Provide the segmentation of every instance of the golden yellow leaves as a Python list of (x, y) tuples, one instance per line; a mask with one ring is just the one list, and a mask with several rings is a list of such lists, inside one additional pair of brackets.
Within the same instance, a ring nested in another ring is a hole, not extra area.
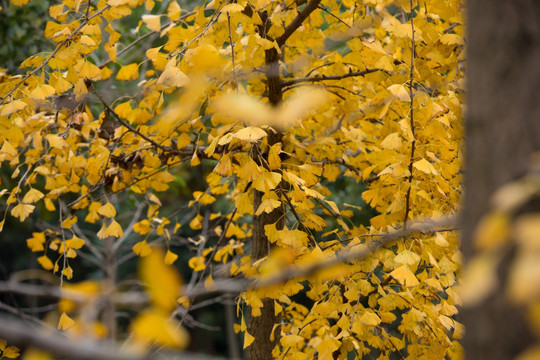
[(31, 204), (36, 202), (43, 198), (44, 194), (40, 191), (36, 189), (32, 188), (24, 195), (22, 202), (27, 204)]
[(277, 195), (273, 192), (269, 192), (264, 195), (262, 201), (260, 205), (256, 211), (255, 215), (260, 215), (264, 212), (265, 213), (269, 213), (273, 211), (275, 209), (281, 206), (281, 201), (278, 200)]
[[(155, 343), (163, 346), (183, 348), (187, 346), (189, 336), (187, 332), (173, 320), (168, 315), (176, 306), (182, 281), (178, 273), (171, 266), (167, 265), (162, 252), (154, 248), (150, 255), (141, 259), (138, 273), (141, 280), (145, 285), (151, 301), (152, 307), (139, 314), (131, 325), (136, 341), (143, 344), (148, 345)], [(165, 258), (169, 257), (169, 261), (172, 261), (168, 253)]]
[(238, 131), (233, 134), (233, 137), (241, 140), (253, 143), (258, 141), (267, 135), (266, 131), (258, 127), (252, 126), (248, 126)]
[(29, 96), (31, 99), (38, 100), (42, 100), (55, 94), (55, 88), (49, 85), (43, 84), (37, 86), (30, 92)]
[(172, 311), (176, 305), (176, 301), (179, 295), (180, 287), (182, 283), (181, 279), (175, 269), (170, 266), (165, 264), (164, 259), (164, 255), (159, 249), (154, 249), (149, 256), (144, 257), (140, 260), (139, 277), (147, 287), (148, 292), (151, 299), (152, 304), (156, 307), (165, 311)]
[(267, 104), (262, 103), (251, 96), (247, 95), (228, 94), (218, 99), (215, 104), (216, 110), (222, 115), (236, 120), (246, 124), (258, 126), (267, 125), (280, 129), (285, 129), (297, 124), (302, 118), (325, 103), (328, 98), (324, 91), (317, 89), (304, 89), (289, 99), (282, 105), (275, 108)]
[(419, 282), (417, 278), (414, 274), (406, 265), (402, 265), (394, 270), (389, 274), (391, 276), (402, 284), (409, 287), (416, 286), (420, 283)]
[(121, 67), (117, 74), (116, 79), (119, 80), (124, 81), (135, 80), (138, 78), (139, 74), (138, 70), (138, 66), (135, 62), (131, 64), (127, 65)]
[(508, 293), (513, 301), (524, 304), (531, 303), (540, 299), (540, 213), (534, 213), (520, 216), (516, 221), (515, 226), (515, 235), (519, 248), (518, 253), (510, 270), (508, 288)]
[(21, 100), (14, 100), (0, 107), (0, 116), (7, 116), (19, 111), (23, 109), (27, 106), (27, 104)]
[(149, 345), (156, 344), (161, 346), (183, 348), (187, 346), (189, 338), (189, 335), (183, 327), (179, 326), (165, 315), (153, 310), (147, 310), (140, 314), (133, 322), (131, 326), (136, 341)]
[(140, 241), (135, 244), (132, 249), (135, 254), (141, 257), (145, 257), (151, 254), (152, 253), (152, 249), (151, 248), (148, 244), (146, 240), (142, 241)]
[(7, 342), (5, 340), (1, 339), (0, 340), (0, 358), (5, 358), (14, 359), (19, 357), (20, 356), (19, 351), (20, 351), (17, 347), (13, 346), (7, 346)]
[(283, 230), (277, 230), (275, 224), (265, 225), (265, 233), (269, 241), (283, 247), (302, 248), (306, 247), (309, 241), (307, 233), (297, 229), (289, 230), (286, 228)]
[(103, 205), (97, 210), (98, 214), (99, 214), (105, 217), (112, 218), (116, 216), (116, 210), (114, 206), (114, 205), (109, 202), (108, 202)]
[(114, 237), (118, 238), (123, 236), (123, 231), (121, 226), (117, 221), (113, 220), (112, 220), (108, 226), (105, 222), (104, 222), (101, 228), (97, 234), (98, 238), (103, 239), (105, 239), (109, 237)]
[(182, 87), (190, 83), (189, 79), (176, 65), (176, 59), (171, 59), (167, 64), (163, 72), (158, 79), (157, 84), (163, 85), (166, 88)]
[(389, 86), (388, 89), (398, 100), (407, 102), (411, 102), (411, 98), (407, 88), (403, 85), (397, 84), (396, 84)]
[(221, 10), (224, 13), (229, 13), (231, 14), (243, 11), (244, 9), (244, 7), (243, 6), (239, 4), (234, 3), (232, 4), (228, 4), (224, 6)]
[(161, 24), (160, 15), (143, 15), (142, 18), (143, 23), (151, 30), (156, 32), (160, 32), (161, 28)]
[(281, 174), (274, 172), (264, 172), (255, 179), (253, 183), (253, 187), (259, 191), (266, 193), (276, 188), (280, 182), (282, 177)]
[(33, 211), (35, 207), (34, 205), (19, 203), (11, 210), (11, 215), (15, 217), (19, 218), (20, 221), (24, 221)]
[(392, 133), (388, 135), (387, 135), (381, 143), (381, 146), (385, 149), (394, 150), (400, 148), (402, 144), (401, 137), (399, 133)]
[(52, 270), (54, 266), (52, 262), (47, 256), (43, 255), (37, 259), (38, 263), (46, 270)]
[(97, 66), (93, 64), (89, 61), (84, 59), (80, 59), (73, 67), (77, 72), (80, 77), (91, 80), (96, 81), (101, 79), (101, 70)]
[(59, 322), (57, 326), (58, 330), (66, 331), (67, 330), (71, 328), (75, 325), (75, 321), (68, 316), (65, 312), (63, 312), (60, 317)]
[(44, 246), (46, 239), (45, 235), (42, 231), (38, 233), (34, 232), (32, 237), (33, 238), (27, 239), (27, 247), (33, 252), (43, 251), (44, 250)]

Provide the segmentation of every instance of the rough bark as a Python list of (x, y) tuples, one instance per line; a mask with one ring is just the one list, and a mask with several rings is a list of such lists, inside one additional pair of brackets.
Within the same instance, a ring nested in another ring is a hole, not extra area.
[[(494, 191), (502, 185), (526, 173), (531, 153), (540, 149), (540, 103), (537, 90), (540, 79), (540, 2), (535, 0), (472, 0), (468, 3), (468, 112), (466, 118), (466, 163), (464, 206), (462, 221), (462, 249), (466, 258), (471, 258), (475, 252), (472, 242), (472, 235), (479, 219), (488, 210), (490, 199)], [(509, 304), (500, 290), (477, 307), (464, 309), (463, 318), (466, 328), (466, 335), (463, 342), (467, 359), (512, 359), (533, 341), (533, 337), (526, 325), (521, 310)], [(511, 256), (510, 252), (499, 270), (500, 282), (504, 283)]]
[[(279, 343), (279, 330), (276, 330), (274, 341), (269, 341), (274, 324), (279, 323), (280, 317), (274, 314), (274, 299), (262, 299), (263, 307), (261, 310), (261, 315), (256, 317), (250, 316), (247, 326), (247, 330), (255, 339), (252, 345), (247, 348), (246, 355), (247, 360), (271, 359), (272, 349)], [(265, 234), (264, 226), (270, 224), (276, 223), (276, 229), (282, 229), (284, 225), (284, 211), (281, 206), (270, 213), (263, 213), (258, 216), (254, 216), (253, 224), (252, 247), (252, 260), (254, 261), (263, 258), (269, 254), (270, 244)], [(281, 81), (279, 73), (279, 57), (276, 49), (270, 49), (266, 51), (266, 61), (267, 67), (266, 76), (269, 102), (276, 107), (282, 100)], [(281, 134), (268, 131), (268, 143), (271, 145), (281, 141)], [(261, 203), (264, 194), (255, 190), (254, 201), (254, 211), (256, 211)]]

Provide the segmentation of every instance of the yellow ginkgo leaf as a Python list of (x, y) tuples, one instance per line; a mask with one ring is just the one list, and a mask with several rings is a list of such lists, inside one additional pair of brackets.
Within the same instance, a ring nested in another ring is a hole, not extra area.
[(66, 247), (73, 249), (80, 249), (83, 245), (84, 247), (85, 242), (84, 240), (76, 236), (73, 236), (73, 238), (66, 240)]
[(140, 280), (145, 284), (152, 303), (158, 308), (164, 311), (171, 311), (176, 305), (176, 301), (179, 297), (179, 293), (182, 282), (178, 272), (172, 266), (168, 265), (164, 262), (164, 256), (161, 250), (155, 248), (150, 255), (141, 259), (139, 266), (138, 272)]
[(394, 26), (393, 32), (396, 37), (399, 37), (404, 38), (402, 37), (412, 38), (413, 31), (413, 27), (409, 24), (405, 23), (406, 24), (401, 24), (395, 27)]
[(17, 347), (13, 346), (9, 346), (5, 348), (2, 354), (2, 356), (3, 358), (14, 359), (19, 357), (20, 355), (20, 351)]
[(31, 250), (33, 252), (43, 251), (44, 250), (44, 246), (43, 246), (46, 240), (45, 234), (42, 232), (35, 232), (33, 233), (32, 234), (32, 238), (26, 240), (27, 244), (27, 245)]
[(157, 32), (159, 32), (161, 29), (160, 15), (142, 15), (142, 20), (145, 25), (151, 30)]
[(178, 255), (174, 253), (169, 250), (168, 250), (165, 256), (164, 262), (166, 263), (164, 264), (170, 265), (174, 263), (177, 260), (178, 256)]
[(18, 153), (16, 149), (11, 145), (9, 141), (5, 140), (1, 148), (0, 149), (0, 154), (6, 154), (13, 157), (18, 155)]
[(27, 4), (30, 0), (10, 0), (10, 3), (16, 6), (23, 6)]
[(80, 77), (83, 78), (96, 81), (101, 79), (101, 71), (99, 67), (84, 59), (82, 59), (77, 62), (74, 67)]
[(229, 4), (223, 7), (221, 10), (222, 13), (233, 13), (240, 12), (244, 10), (244, 8), (242, 5), (235, 3), (231, 4)]
[(105, 217), (111, 218), (116, 216), (116, 210), (114, 206), (109, 202), (107, 202), (107, 203), (103, 205), (97, 210), (98, 214), (99, 214)]
[(149, 345), (153, 344), (167, 347), (184, 348), (188, 345), (189, 335), (185, 329), (177, 324), (173, 320), (169, 319), (167, 314), (163, 314), (154, 310), (147, 310), (136, 317), (131, 326), (135, 340), (137, 342)]
[(245, 349), (251, 345), (254, 342), (255, 338), (246, 331), (244, 334), (244, 340), (243, 349)]
[(14, 207), (11, 211), (11, 215), (15, 217), (19, 218), (20, 221), (24, 221), (33, 211), (35, 207), (34, 205), (24, 204), (25, 203), (20, 203)]
[(181, 8), (177, 2), (173, 0), (173, 1), (170, 2), (168, 7), (167, 10), (167, 16), (169, 19), (169, 20), (173, 21), (179, 18), (181, 14), (182, 9)]
[(62, 330), (63, 331), (67, 330), (75, 325), (75, 321), (68, 316), (65, 312), (63, 312), (60, 317), (59, 322), (57, 328), (58, 330)]
[(109, 226), (107, 227), (106, 234), (107, 236), (111, 236), (119, 238), (120, 237), (123, 235), (123, 231), (119, 223), (114, 220), (113, 220)]
[(44, 197), (44, 194), (40, 191), (36, 189), (32, 188), (27, 192), (23, 198), (22, 202), (25, 203), (29, 204), (34, 203), (38, 201)]
[(55, 134), (49, 134), (45, 136), (45, 137), (49, 143), (50, 146), (57, 149), (62, 149), (69, 146), (67, 142), (61, 137)]
[(392, 85), (387, 88), (395, 97), (401, 101), (411, 102), (411, 98), (407, 88), (403, 85), (397, 84), (393, 84), (395, 85)]
[(381, 146), (385, 149), (393, 150), (398, 148), (401, 146), (402, 142), (399, 133), (392, 133), (385, 137), (385, 139), (381, 142)]
[(43, 255), (37, 259), (38, 263), (46, 270), (52, 270), (54, 266), (52, 262), (47, 256)]
[(80, 101), (82, 99), (88, 94), (88, 90), (83, 78), (80, 78), (75, 84), (74, 89), (75, 99), (76, 101)]
[(294, 348), (298, 346), (302, 345), (305, 340), (302, 336), (295, 334), (291, 334), (280, 337), (280, 341), (281, 345), (285, 348)]
[(143, 241), (137, 242), (133, 247), (132, 249), (135, 254), (141, 257), (144, 257), (149, 255), (152, 253), (152, 249), (145, 240)]
[(145, 235), (149, 233), (152, 229), (149, 221), (145, 219), (136, 223), (133, 227), (133, 231), (134, 231), (142, 235)]
[(135, 62), (131, 64), (121, 67), (116, 77), (117, 80), (126, 81), (132, 80), (136, 80), (137, 79), (139, 75), (138, 70), (138, 66)]
[(420, 260), (420, 256), (414, 252), (409, 250), (405, 250), (405, 251), (400, 252), (394, 259), (395, 262), (406, 265), (413, 265), (417, 264)]
[(163, 72), (158, 79), (157, 84), (163, 85), (167, 87), (181, 87), (186, 85), (190, 83), (189, 78), (176, 66), (174, 58), (173, 60), (172, 58), (166, 66)]
[(80, 39), (80, 43), (85, 46), (91, 47), (96, 45), (96, 42), (90, 37), (86, 35), (82, 35)]
[(414, 162), (413, 165), (415, 168), (427, 174), (439, 175), (437, 171), (431, 163), (425, 159), (421, 159), (421, 160)]
[(410, 286), (415, 286), (419, 284), (419, 282), (415, 275), (412, 272), (406, 265), (403, 265), (392, 271), (389, 275), (391, 276), (398, 281), (403, 285)]
[(128, 3), (130, 1), (128, 0), (107, 0), (107, 4), (114, 7), (124, 5)]
[(439, 41), (443, 44), (448, 45), (464, 45), (464, 38), (456, 34), (445, 34), (440, 37)]
[(19, 111), (25, 108), (27, 105), (26, 103), (20, 100), (14, 100), (2, 106), (0, 112), (0, 116), (7, 116)]
[(261, 215), (263, 212), (268, 213), (272, 212), (275, 208), (278, 208), (281, 204), (281, 202), (275, 199), (271, 198), (262, 201), (259, 207), (256, 212), (256, 215)]
[(203, 257), (192, 257), (188, 262), (188, 266), (194, 270), (196, 272), (201, 271), (205, 269), (205, 261)]
[(374, 313), (369, 311), (365, 311), (359, 318), (360, 322), (366, 325), (373, 325), (375, 326), (380, 324), (381, 323), (381, 319), (378, 315)]
[(248, 126), (240, 130), (233, 134), (233, 138), (234, 137), (241, 140), (254, 143), (258, 141), (264, 137), (267, 136), (267, 132), (261, 128), (252, 126)]
[(255, 181), (253, 183), (253, 187), (258, 190), (265, 193), (277, 187), (280, 182), (282, 178), (281, 174), (274, 172), (265, 172), (260, 175), (256, 177)]
[(29, 97), (36, 100), (42, 100), (55, 94), (55, 90), (52, 86), (45, 84), (41, 84), (43, 85), (39, 85), (36, 87), (30, 92)]

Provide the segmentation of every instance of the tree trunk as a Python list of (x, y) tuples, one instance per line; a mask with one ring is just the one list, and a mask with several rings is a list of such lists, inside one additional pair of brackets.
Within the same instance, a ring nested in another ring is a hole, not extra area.
[[(488, 210), (491, 197), (496, 190), (504, 184), (525, 174), (529, 165), (530, 155), (540, 148), (540, 102), (536, 88), (540, 81), (540, 2), (536, 0), (469, 0), (468, 5), (468, 112), (466, 118), (466, 145), (464, 210), (462, 216), (462, 249), (466, 259), (470, 259), (475, 253), (472, 241), (472, 235), (479, 219)], [(466, 358), (475, 360), (488, 359), (512, 359), (535, 340), (525, 323), (522, 310), (511, 305), (506, 299), (501, 285), (496, 293), (474, 308), (465, 308), (462, 314), (466, 329), (464, 343)], [(507, 274), (509, 261), (503, 261), (498, 271), (499, 283), (504, 284)], [(511, 260), (512, 254), (507, 254), (507, 260)]]
[[(275, 315), (274, 310), (274, 299), (262, 299), (263, 307), (261, 310), (261, 315), (256, 317), (250, 316), (247, 326), (247, 332), (255, 338), (251, 346), (246, 349), (247, 360), (251, 360), (272, 359), (272, 350), (279, 342), (279, 328), (274, 335), (274, 341), (270, 341), (271, 332), (275, 324), (280, 321), (280, 317)], [(283, 229), (284, 223), (284, 211), (283, 207), (279, 207), (268, 213), (263, 213), (258, 216), (254, 216), (253, 224), (252, 247), (252, 260), (254, 261), (263, 258), (269, 254), (270, 244), (265, 234), (264, 226), (270, 224), (276, 223), (276, 229)], [(282, 101), (281, 81), (279, 73), (279, 56), (276, 50), (272, 48), (265, 52), (267, 70), (266, 71), (267, 85), (269, 102), (275, 107)], [(281, 141), (281, 134), (268, 131), (268, 144), (271, 145)], [(262, 201), (263, 193), (255, 190), (254, 201), (254, 211), (255, 213)], [(262, 166), (258, 159), (255, 159), (258, 164)]]

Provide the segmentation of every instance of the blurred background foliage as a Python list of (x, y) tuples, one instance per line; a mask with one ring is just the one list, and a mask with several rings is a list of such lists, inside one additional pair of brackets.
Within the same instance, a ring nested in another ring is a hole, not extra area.
[(51, 42), (43, 36), (43, 31), (48, 20), (48, 8), (51, 2), (46, 0), (35, 0), (23, 7), (19, 7), (11, 5), (8, 0), (0, 0), (1, 9), (0, 14), (0, 67), (7, 69), (10, 73), (15, 74), (20, 64), (30, 56), (41, 52), (50, 50), (52, 46)]

